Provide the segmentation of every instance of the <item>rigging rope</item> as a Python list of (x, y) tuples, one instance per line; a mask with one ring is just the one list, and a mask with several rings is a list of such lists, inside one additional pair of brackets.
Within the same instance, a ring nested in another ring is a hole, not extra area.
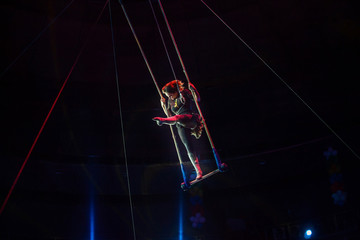
[(270, 65), (266, 63), (266, 61), (261, 58), (245, 41), (228, 25), (223, 19), (202, 0), (199, 0), (224, 24), (249, 50), (273, 73), (295, 96), (319, 119), (344, 145), (353, 153), (353, 155), (360, 159), (360, 157), (342, 138), (321, 118), (307, 103), (307, 102), (300, 97), (295, 90), (294, 91), (288, 83), (281, 77), (280, 76)]
[(107, 0), (97, 19), (95, 23), (90, 30), (90, 31), (74, 62), (62, 86), (45, 119), (28, 153), (16, 177), (0, 209), (0, 215), (1, 215), (8, 201), (23, 170), (30, 157), (31, 154), (49, 118), (57, 102), (61, 95), (61, 94), (67, 83), (69, 78), (73, 71), (89, 39), (90, 34), (94, 29), (95, 26), (98, 22), (103, 13), (104, 10), (109, 0)]
[(109, 0), (109, 8), (110, 22), (112, 38), (113, 52), (114, 64), (116, 81), (117, 89), (117, 94), (120, 118), (123, 147), (125, 162), (126, 174), (127, 178), (127, 182), (129, 198), (130, 209), (131, 215), (132, 224), (133, 232), (134, 239), (136, 239), (136, 231), (134, 218), (134, 214), (132, 200), (129, 172), (128, 167), (128, 163), (126, 147), (123, 118), (122, 112), (121, 101), (120, 90), (118, 72), (117, 68), (116, 53), (116, 49), (114, 37), (114, 33), (113, 26), (111, 10), (111, 3)]
[(51, 22), (35, 37), (20, 53), (3, 71), (0, 75), (0, 79), (4, 76), (6, 72), (10, 69), (27, 50), (33, 45), (48, 28), (65, 12), (65, 10), (75, 1), (73, 0), (54, 18), (53, 18)]
[[(167, 47), (159, 24), (153, 6), (151, 2), (153, 0), (148, 0), (149, 3), (158, 29), (158, 31), (160, 35), (164, 49), (166, 53), (170, 67), (171, 67), (174, 79), (177, 79), (176, 73), (175, 72), (173, 66)], [(178, 146), (177, 139), (173, 129), (173, 125), (169, 125), (177, 153), (179, 160), (183, 177), (185, 185), (186, 184), (188, 184), (187, 179), (180, 152)], [(180, 90), (178, 80), (176, 83), (177, 88), (180, 98), (181, 101), (184, 101), (182, 94)], [(168, 109), (166, 110), (165, 110), (167, 117), (170, 117), (170, 114)]]
[[(202, 119), (204, 127), (206, 133), (212, 149), (217, 164), (220, 170), (221, 162), (221, 161), (215, 147), (208, 128), (206, 122), (199, 105), (198, 103), (196, 94), (193, 89), (190, 88), (191, 91), (194, 99), (195, 99), (195, 103), (198, 111)], [(158, 3), (162, 13), (169, 32), (171, 38), (175, 49), (182, 67), (186, 78), (189, 85), (191, 84), (189, 77), (186, 70), (179, 50), (174, 36), (167, 18), (163, 7), (160, 0), (158, 0)]]
[(169, 53), (167, 49), (167, 47), (165, 43), (163, 35), (161, 31), (160, 26), (157, 19), (153, 6), (151, 2), (153, 0), (148, 0), (149, 3), (155, 20), (163, 45), (166, 52), (167, 57), (173, 74), (175, 80), (176, 78), (177, 80), (177, 77), (175, 73), (173, 65), (169, 55)]
[[(153, 6), (151, 2), (153, 0), (148, 0), (149, 3), (155, 20), (158, 30), (159, 33), (162, 41), (163, 46), (165, 50), (168, 60), (169, 63), (175, 80), (177, 77), (175, 73), (173, 65), (171, 60), (170, 57), (165, 41), (159, 24)], [(180, 99), (183, 104), (185, 100), (181, 93), (180, 88), (178, 82), (176, 82), (177, 90), (180, 96)]]
[[(122, 9), (127, 21), (129, 26), (136, 41), (143, 58), (154, 83), (159, 95), (161, 99), (164, 99), (156, 80), (154, 75), (149, 64), (145, 54), (143, 50), (130, 20), (126, 12), (124, 5), (123, 5), (121, 0), (119, 0)], [(185, 183), (187, 183), (187, 180), (184, 168), (183, 163), (174, 132), (174, 131), (171, 125), (169, 125), (174, 143), (179, 161), (180, 164), (183, 177)], [(164, 110), (166, 113), (168, 117), (169, 115), (168, 111)]]

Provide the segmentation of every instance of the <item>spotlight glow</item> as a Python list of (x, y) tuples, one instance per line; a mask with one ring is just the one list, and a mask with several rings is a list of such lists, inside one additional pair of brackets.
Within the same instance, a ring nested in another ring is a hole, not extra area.
[(95, 240), (95, 211), (94, 207), (95, 209), (94, 202), (94, 196), (91, 196), (90, 209), (90, 240)]
[(183, 240), (183, 196), (180, 192), (179, 205), (179, 234), (178, 238), (179, 240)]
[(306, 239), (310, 239), (312, 235), (312, 230), (311, 229), (307, 229), (304, 234), (304, 238)]

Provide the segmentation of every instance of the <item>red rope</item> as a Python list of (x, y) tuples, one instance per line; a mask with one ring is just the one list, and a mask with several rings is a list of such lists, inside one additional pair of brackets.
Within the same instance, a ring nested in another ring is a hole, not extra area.
[[(35, 139), (23, 163), (11, 187), (0, 209), (0, 215), (1, 215), (19, 179), (21, 174), (23, 171), (25, 166), (28, 161), (33, 150), (45, 126), (61, 94), (67, 83), (69, 78), (73, 71), (89, 39), (89, 35), (87, 39), (85, 42), (82, 47), (73, 64), (56, 98), (52, 105), (50, 110), (47, 115)], [(90, 31), (91, 33), (94, 28), (94, 27), (98, 22), (109, 0), (107, 0), (94, 25)]]
[(215, 149), (215, 147), (206, 123), (198, 102), (197, 100), (196, 102), (196, 95), (194, 91), (190, 88), (190, 84), (191, 84), (189, 77), (185, 68), (184, 62), (183, 61), (179, 50), (174, 36), (172, 31), (168, 20), (165, 13), (164, 9), (162, 5), (161, 0), (158, 0), (158, 3), (164, 18), (166, 24), (168, 29), (169, 34), (171, 38), (175, 49), (178, 56), (178, 58), (183, 69), (183, 71), (189, 85), (189, 89), (190, 89), (195, 100), (194, 102), (201, 117), (203, 122), (205, 131), (207, 135), (208, 139), (212, 149)]

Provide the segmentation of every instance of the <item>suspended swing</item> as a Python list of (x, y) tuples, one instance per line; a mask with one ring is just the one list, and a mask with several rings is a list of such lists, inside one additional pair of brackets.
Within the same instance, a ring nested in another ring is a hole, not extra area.
[[(217, 152), (211, 137), (209, 131), (202, 113), (198, 103), (196, 100), (196, 95), (194, 91), (190, 88), (192, 96), (195, 100), (196, 107), (200, 115), (209, 141), (215, 158), (216, 163), (218, 168), (215, 170), (205, 175), (201, 179), (197, 179), (191, 182), (187, 181), (186, 175), (184, 171), (183, 163), (181, 159), (177, 145), (176, 138), (170, 125), (170, 127), (174, 141), (175, 146), (178, 154), (180, 164), (183, 175), (184, 181), (180, 186), (185, 190), (189, 189), (192, 185), (205, 179), (219, 172), (225, 172), (228, 168), (226, 164), (222, 163)], [(314, 110), (282, 79), (253, 49), (243, 40), (239, 36), (236, 32), (232, 29), (202, 0), (199, 0), (233, 33), (257, 58), (258, 58), (264, 63), (266, 67), (278, 77), (289, 89), (291, 91), (308, 107), (310, 111), (314, 113), (317, 118), (341, 141), (359, 160), (360, 158), (352, 148), (343, 140), (340, 137)], [(160, 0), (158, 0), (159, 5), (163, 15), (165, 21), (174, 46), (185, 75), (188, 84), (191, 84), (176, 43), (169, 24), (165, 13)], [(162, 101), (164, 98), (161, 93), (157, 84), (138, 40), (130, 22), (127, 16), (121, 0), (119, 0), (131, 29), (146, 63)], [(151, 0), (148, 0), (150, 4), (151, 4)], [(159, 28), (160, 35), (161, 32)]]
[[(204, 117), (202, 113), (201, 109), (197, 100), (197, 95), (194, 89), (192, 88), (188, 88), (190, 89), (199, 114), (202, 120), (203, 125), (207, 136), (217, 165), (217, 169), (212, 171), (205, 175), (200, 179), (196, 179), (192, 181), (189, 183), (184, 182), (181, 186), (184, 190), (186, 190), (191, 187), (191, 185), (195, 184), (215, 174), (220, 172), (224, 172), (228, 170), (228, 168), (227, 164), (221, 162), (220, 158), (218, 154), (212, 139), (208, 128)], [(184, 74), (189, 86), (193, 84), (191, 83), (184, 64), (174, 36), (171, 29), (170, 25), (168, 21), (163, 7), (160, 0), (158, 0), (158, 2), (166, 24), (175, 49), (177, 54), (184, 73)]]
[[(179, 149), (177, 141), (172, 125), (169, 125), (174, 143), (178, 157), (184, 181), (181, 185), (181, 188), (185, 191), (192, 187), (191, 186), (216, 174), (220, 172), (224, 172), (228, 170), (227, 164), (221, 162), (220, 158), (215, 147), (207, 126), (203, 115), (197, 100), (197, 95), (194, 88), (189, 87), (195, 104), (207, 136), (218, 168), (202, 176), (202, 178), (189, 181), (186, 175), (184, 166)], [(160, 89), (153, 73), (143, 50), (135, 32), (135, 31), (127, 14), (124, 6), (121, 0), (119, 0), (122, 9), (126, 19), (136, 41), (143, 58), (149, 71), (159, 95), (162, 101), (166, 101)], [(188, 86), (193, 86), (189, 78), (187, 73), (179, 51), (174, 37), (165, 13), (160, 0), (158, 0), (159, 5), (169, 32), (171, 38), (180, 62), (188, 84)], [(156, 21), (159, 32), (171, 66), (175, 79), (177, 79), (171, 63), (171, 62), (161, 31), (152, 5), (150, 0), (149, 1), (150, 5)], [(177, 90), (178, 90), (180, 99), (184, 98), (181, 94), (178, 84), (177, 85)], [(169, 117), (171, 116), (170, 112), (164, 109), (165, 114)]]

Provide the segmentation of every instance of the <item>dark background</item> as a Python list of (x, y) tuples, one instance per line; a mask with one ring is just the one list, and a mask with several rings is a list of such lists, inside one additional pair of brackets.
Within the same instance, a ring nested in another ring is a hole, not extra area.
[[(94, 239), (134, 239), (129, 202), (133, 205), (137, 239), (180, 239), (179, 222), (183, 222), (183, 239), (303, 239), (302, 230), (308, 226), (314, 227), (314, 238), (329, 239), (359, 239), (359, 201), (358, 184), (360, 99), (358, 84), (359, 47), (360, 33), (358, 13), (352, 1), (272, 1), (209, 0), (205, 2), (247, 43), (241, 41), (198, 0), (169, 0), (162, 3), (191, 81), (201, 93), (200, 105), (216, 147), (223, 161), (228, 163), (231, 171), (213, 176), (185, 193), (180, 188), (182, 177), (169, 127), (158, 127), (150, 118), (163, 115), (159, 102), (159, 96), (118, 2), (111, 1), (111, 17), (113, 25), (121, 111), (119, 107), (109, 9), (107, 5), (99, 21), (95, 24), (106, 0), (76, 0), (52, 23), (53, 19), (72, 1), (2, 1), (1, 74), (0, 86), (1, 108), (1, 171), (0, 198), (3, 202), (44, 120), (69, 73), (69, 79), (0, 218), (0, 238), (8, 239), (91, 239), (91, 218), (95, 222)], [(148, 0), (126, 0), (124, 4), (160, 88), (174, 78)], [(333, 204), (328, 162), (323, 154), (330, 146), (336, 150), (347, 199), (343, 207)], [(153, 5), (178, 79), (186, 80), (156, 1)], [(216, 167), (205, 133), (197, 142), (202, 166), (207, 173)], [(190, 199), (201, 192), (201, 209), (206, 221), (200, 229), (192, 228), (190, 218), (194, 210)], [(278, 77), (248, 48), (246, 43), (276, 72)], [(186, 162), (186, 168), (191, 174), (191, 166)], [(80, 56), (72, 72), (76, 56)], [(127, 179), (130, 183), (130, 200)]]

